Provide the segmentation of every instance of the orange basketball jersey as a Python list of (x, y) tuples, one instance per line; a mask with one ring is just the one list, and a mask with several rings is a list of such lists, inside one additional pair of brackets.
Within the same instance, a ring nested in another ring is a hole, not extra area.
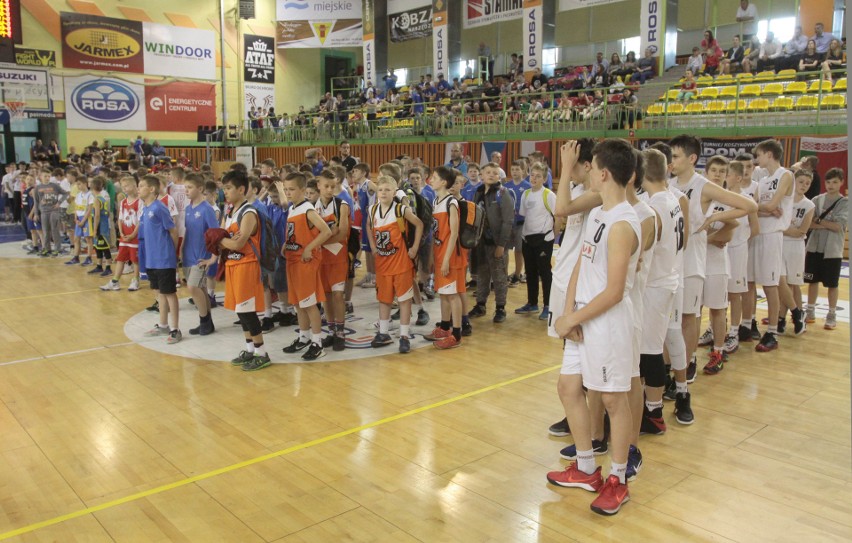
[(375, 262), (376, 273), (382, 275), (396, 275), (413, 271), (413, 263), (408, 254), (408, 248), (406, 244), (405, 237), (400, 227), (400, 219), (408, 208), (401, 204), (393, 204), (386, 210), (382, 210), (382, 204), (378, 203), (371, 208), (371, 222), (376, 245)]
[[(332, 231), (338, 225), (340, 220), (339, 216), (341, 212), (349, 213), (348, 204), (337, 198), (332, 198), (328, 205), (324, 205), (321, 199), (317, 201), (315, 209), (319, 215)], [(346, 249), (348, 238), (348, 231), (346, 237), (341, 242), (326, 243), (323, 247), (322, 253), (323, 253), (322, 262), (323, 266), (329, 266), (340, 265), (348, 268), (348, 253)], [(343, 205), (347, 206), (345, 210), (341, 211)]]
[(433, 231), (434, 255), (435, 269), (439, 270), (444, 260), (445, 255), (447, 251), (451, 251), (450, 264), (451, 269), (465, 268), (465, 259), (457, 242), (451, 248), (447, 245), (451, 234), (449, 209), (454, 208), (454, 214), (458, 217), (459, 209), (457, 200), (450, 195), (446, 195), (443, 199), (437, 200), (433, 208), (433, 214), (434, 222)]
[(256, 211), (247, 200), (237, 209), (232, 209), (230, 213), (226, 216), (225, 227), (229, 234), (229, 237), (233, 238), (239, 230), (239, 220), (247, 213), (254, 213), (256, 218), (257, 224), (255, 231), (250, 237), (248, 242), (239, 251), (231, 251), (227, 258), (227, 264), (254, 262), (258, 261), (255, 251), (259, 252), (261, 247), (261, 240), (260, 219)]
[[(295, 206), (291, 207), (288, 215), (286, 241), (284, 246), (285, 250), (285, 257), (288, 262), (299, 262), (306, 246), (312, 242), (320, 233), (311, 224), (307, 217), (307, 212), (314, 209), (310, 201), (306, 200)], [(316, 251), (313, 260), (321, 260), (322, 256), (322, 251)]]

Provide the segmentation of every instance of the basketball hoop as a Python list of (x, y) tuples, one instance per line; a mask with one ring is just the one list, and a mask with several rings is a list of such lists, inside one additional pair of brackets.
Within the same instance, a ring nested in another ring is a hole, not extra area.
[(26, 118), (26, 102), (20, 101), (8, 101), (4, 103), (5, 108), (9, 111), (10, 119), (13, 120), (20, 120)]

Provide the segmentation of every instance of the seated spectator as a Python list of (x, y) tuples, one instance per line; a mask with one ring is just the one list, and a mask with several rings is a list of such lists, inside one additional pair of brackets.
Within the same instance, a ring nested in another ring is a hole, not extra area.
[(603, 76), (608, 73), (609, 62), (604, 59), (602, 52), (597, 52), (595, 62), (593, 63), (592, 74), (595, 79)]
[(830, 33), (825, 33), (823, 23), (815, 23), (815, 34), (811, 39), (816, 43), (816, 52), (823, 56), (828, 52), (831, 40), (836, 38)]
[(438, 94), (437, 88), (428, 82), (426, 82), (422, 90), (422, 97), (425, 102), (435, 102)]
[(704, 36), (700, 44), (702, 51), (712, 47), (713, 48), (721, 49), (711, 30), (704, 30)]
[(681, 88), (676, 98), (679, 101), (687, 101), (693, 98), (696, 92), (697, 84), (694, 78), (694, 74), (691, 70), (687, 69), (685, 73), (685, 78), (681, 86)]
[(826, 55), (825, 60), (822, 64), (823, 72), (823, 76), (826, 80), (835, 79), (839, 77), (845, 77), (845, 73), (838, 72), (830, 73), (834, 70), (842, 70), (846, 68), (846, 53), (842, 48), (840, 41), (835, 38), (831, 40), (829, 49)]
[(753, 73), (760, 53), (761, 44), (757, 35), (753, 35), (750, 42), (751, 43), (749, 51), (745, 56), (742, 63), (743, 72), (749, 73)]
[(807, 44), (807, 38), (803, 33), (803, 29), (798, 24), (795, 28), (794, 35), (784, 46), (782, 50), (782, 55), (776, 60), (775, 67), (776, 71), (787, 69), (796, 69), (801, 56), (804, 52)]
[(816, 49), (816, 42), (812, 39), (808, 40), (805, 52), (800, 60), (798, 68), (798, 72), (812, 72), (818, 70), (823, 59)]
[(782, 47), (774, 38), (774, 34), (768, 31), (766, 40), (761, 47), (757, 61), (757, 72), (764, 71), (771, 69), (774, 69), (776, 59), (782, 56)]
[(609, 92), (612, 94), (616, 94), (621, 93), (625, 86), (621, 76), (616, 76), (614, 81), (611, 83)]
[(548, 80), (546, 76), (542, 73), (541, 69), (537, 67), (534, 71), (534, 74), (530, 82), (530, 86), (535, 89), (545, 89), (547, 85)]
[(744, 56), (745, 49), (741, 44), (739, 36), (734, 36), (732, 46), (728, 51), (725, 56), (720, 62), (720, 74), (730, 74), (734, 71), (739, 71), (742, 67), (742, 63)]
[(607, 71), (610, 81), (614, 81), (617, 76), (622, 75), (623, 64), (618, 53), (614, 52), (611, 56), (609, 65)]
[(496, 109), (499, 102), (499, 96), (500, 92), (498, 88), (494, 86), (488, 81), (486, 81), (481, 95), (482, 100), (474, 104), (474, 108), (477, 113), (480, 109), (486, 113)]
[(715, 75), (718, 73), (722, 55), (722, 51), (717, 47), (710, 47), (705, 50), (705, 55), (704, 74), (709, 75)]
[(582, 66), (581, 71), (578, 77), (575, 81), (575, 89), (592, 89), (594, 86), (594, 78), (591, 72), (587, 66)]
[(438, 93), (442, 97), (446, 97), (451, 89), (452, 87), (448, 81), (444, 77), (444, 73), (437, 73), (438, 81), (435, 87)]
[(166, 151), (164, 147), (156, 139), (152, 145), (152, 154), (156, 160), (166, 156)]
[(636, 120), (641, 119), (641, 113), (638, 98), (630, 87), (624, 89), (621, 102), (618, 106), (617, 121), (613, 129), (621, 129), (625, 128), (625, 123), (627, 129), (633, 129)]
[(644, 55), (637, 63), (636, 74), (631, 79), (632, 82), (638, 80), (640, 84), (643, 84), (654, 76), (656, 63), (650, 48), (646, 48)]
[(692, 52), (692, 56), (689, 57), (686, 68), (687, 71), (691, 72), (692, 75), (697, 75), (702, 72), (704, 61), (703, 55), (701, 53), (699, 47), (693, 47)]

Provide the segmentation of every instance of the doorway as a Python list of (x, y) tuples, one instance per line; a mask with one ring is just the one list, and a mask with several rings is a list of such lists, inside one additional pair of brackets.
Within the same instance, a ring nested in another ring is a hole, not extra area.
[(349, 76), (353, 68), (353, 58), (349, 56), (339, 56), (332, 54), (323, 56), (324, 89), (323, 92), (332, 92), (336, 88), (341, 88), (342, 79), (338, 79), (333, 82), (333, 78), (339, 78)]

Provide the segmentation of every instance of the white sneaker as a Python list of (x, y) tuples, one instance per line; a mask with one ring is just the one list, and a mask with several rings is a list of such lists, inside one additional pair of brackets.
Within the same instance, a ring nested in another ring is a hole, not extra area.
[(120, 290), (120, 286), (118, 282), (116, 281), (111, 280), (107, 283), (99, 288), (103, 291), (118, 291)]
[(129, 264), (124, 267), (122, 275), (126, 275), (134, 273), (134, 269), (132, 264)]
[(707, 346), (712, 344), (714, 340), (712, 329), (708, 328), (701, 336), (698, 341), (698, 346)]
[(731, 354), (737, 351), (739, 346), (739, 341), (737, 335), (730, 335), (726, 336), (723, 349), (726, 354)]
[(168, 326), (163, 327), (156, 325), (150, 330), (144, 333), (145, 337), (155, 337), (169, 335), (170, 331)]
[(132, 279), (130, 284), (128, 288), (129, 291), (138, 291), (139, 289), (139, 283), (138, 279), (134, 278), (135, 279)]

